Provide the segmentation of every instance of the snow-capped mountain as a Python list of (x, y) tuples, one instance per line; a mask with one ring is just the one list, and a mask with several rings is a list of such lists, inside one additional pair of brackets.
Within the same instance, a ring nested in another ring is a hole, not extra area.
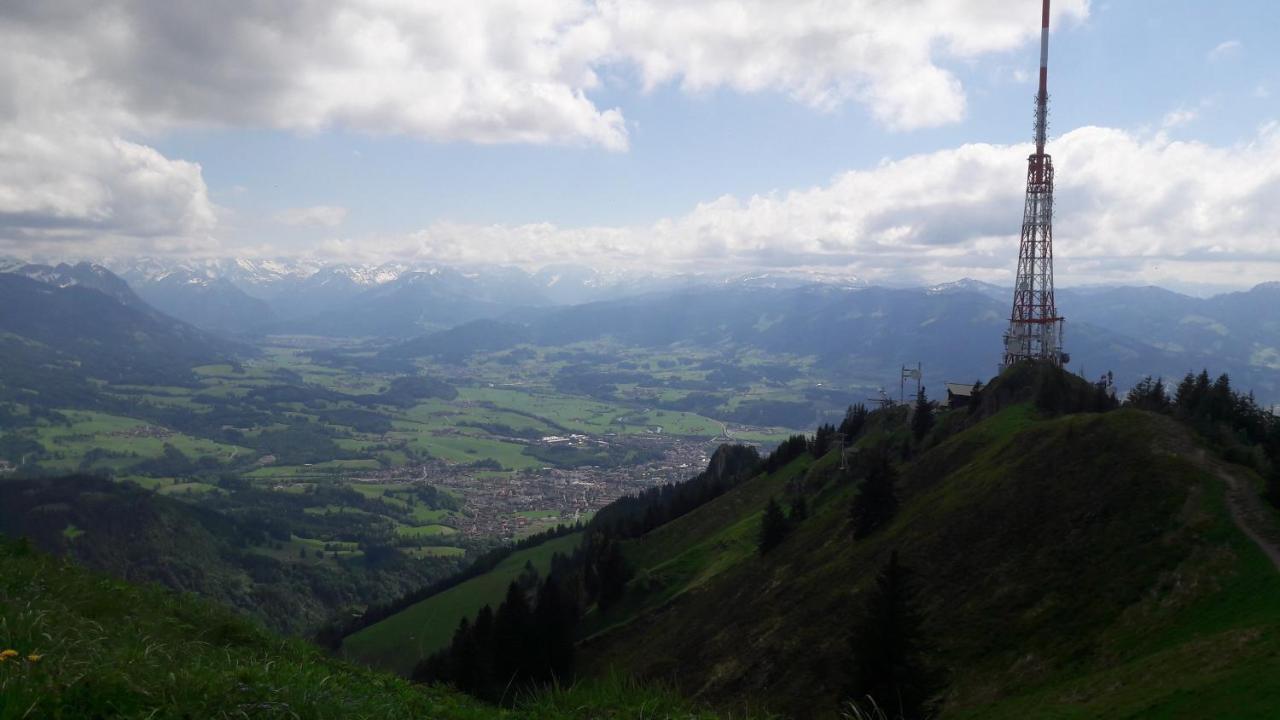
[(147, 300), (166, 312), (204, 328), (225, 334), (266, 332), (277, 328), (279, 323), (320, 315), (349, 302), (369, 288), (394, 281), (411, 268), (399, 262), (370, 266), (328, 264), (307, 260), (231, 258), (225, 259), (184, 259), (138, 258), (111, 261), (111, 265)]
[(1000, 301), (1010, 300), (1012, 296), (1012, 289), (970, 278), (963, 278), (956, 281), (935, 285), (927, 288), (927, 292), (932, 295), (939, 295), (963, 292), (973, 292)]
[(3, 271), (25, 276), (38, 281), (64, 288), (74, 286), (86, 287), (103, 293), (128, 306), (138, 307), (145, 304), (127, 283), (104, 266), (86, 262), (73, 264), (61, 263), (57, 265), (33, 264), (16, 264)]

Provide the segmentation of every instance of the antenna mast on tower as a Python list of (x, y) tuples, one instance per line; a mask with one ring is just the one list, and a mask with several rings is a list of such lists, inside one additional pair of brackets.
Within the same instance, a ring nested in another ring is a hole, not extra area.
[(1054, 292), (1052, 230), (1054, 173), (1051, 157), (1045, 153), (1048, 119), (1047, 74), (1050, 0), (1043, 0), (1040, 73), (1035, 115), (1035, 153), (1029, 157), (1025, 205), (1013, 302), (1009, 328), (1004, 337), (1004, 351), (1001, 370), (1022, 361), (1032, 359), (1045, 360), (1059, 367), (1070, 359), (1062, 350), (1062, 340), (1064, 319), (1057, 314)]

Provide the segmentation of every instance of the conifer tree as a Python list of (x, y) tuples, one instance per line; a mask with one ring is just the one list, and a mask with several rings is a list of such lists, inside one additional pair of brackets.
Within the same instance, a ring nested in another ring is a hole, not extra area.
[(461, 620), (452, 640), (446, 668), (441, 679), (449, 681), (464, 692), (478, 694), (487, 683), (488, 679), (479, 677), (478, 672), (481, 665), (475, 634), (468, 619), (464, 616)]
[(885, 451), (881, 450), (870, 453), (866, 475), (853, 501), (851, 509), (851, 517), (854, 539), (865, 538), (889, 522), (896, 513), (898, 505), (895, 489), (896, 473)]
[(917, 441), (922, 440), (933, 426), (935, 421), (932, 407), (927, 398), (923, 385), (919, 390), (917, 396), (916, 406), (911, 422), (913, 435)]
[(985, 386), (980, 379), (974, 382), (968, 405), (968, 412), (972, 415), (976, 414), (982, 403), (982, 392)]
[(525, 592), (513, 581), (508, 588), (506, 598), (499, 608), (494, 620), (493, 656), (496, 674), (494, 679), (500, 684), (505, 685), (513, 683), (518, 684), (528, 678), (533, 664), (534, 644), (530, 636), (532, 627), (532, 615)]
[(577, 612), (572, 602), (561, 590), (559, 577), (552, 574), (540, 588), (534, 613), (534, 631), (538, 637), (537, 650), (539, 655), (534, 679), (540, 683), (555, 682), (566, 685), (571, 682), (574, 671), (574, 628)]
[(1275, 508), (1280, 509), (1280, 458), (1272, 459), (1272, 469), (1268, 477), (1266, 492), (1266, 499)]
[(789, 528), (787, 520), (775, 498), (771, 496), (762, 518), (759, 536), (759, 551), (762, 556), (781, 543), (787, 534)]
[(626, 583), (630, 579), (631, 573), (618, 543), (611, 539), (605, 541), (606, 545), (602, 550), (597, 571), (599, 586), (597, 601), (601, 611), (606, 611), (618, 602), (624, 596)]
[(790, 508), (789, 517), (791, 524), (795, 525), (805, 520), (808, 516), (808, 510), (806, 498), (802, 493), (797, 493), (792, 500)]
[(847, 700), (869, 714), (877, 708), (894, 720), (923, 720), (934, 716), (933, 699), (941, 689), (940, 676), (925, 662), (923, 620), (915, 605), (914, 589), (909, 571), (900, 562), (895, 550), (879, 573), (862, 615), (854, 626), (849, 640), (852, 657), (850, 679), (846, 694)]
[(851, 443), (858, 437), (865, 426), (869, 413), (864, 404), (858, 403), (849, 407), (838, 429), (839, 433), (843, 434), (847, 443)]
[(1162, 378), (1154, 378), (1147, 376), (1132, 387), (1126, 397), (1125, 405), (1155, 412), (1164, 412), (1169, 408), (1169, 402)]
[(820, 458), (826, 455), (830, 450), (835, 439), (836, 429), (833, 425), (828, 424), (824, 424), (819, 426), (809, 446), (810, 452), (814, 458)]

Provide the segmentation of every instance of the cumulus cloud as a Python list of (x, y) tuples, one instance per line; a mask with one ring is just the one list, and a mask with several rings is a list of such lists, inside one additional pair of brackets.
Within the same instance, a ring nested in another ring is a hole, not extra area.
[[(125, 0), (87, 5), (69, 0), (7, 4), (0, 17), (5, 37), (74, 78), (64, 98), (44, 98), (73, 108), (95, 105), (134, 128), (251, 126), (312, 132), (337, 127), (376, 134), (404, 134), (445, 141), (502, 142), (582, 142), (622, 150), (628, 142), (620, 111), (597, 108), (584, 94), (598, 84), (591, 66), (606, 51), (607, 36), (592, 21), (591, 5), (583, 0), (493, 0), (467, 3), (358, 0), (236, 4), (234, 9), (201, 0)], [(92, 91), (88, 98), (77, 92), (76, 85)]]
[(173, 247), (174, 242), (200, 241), (215, 224), (215, 212), (197, 164), (167, 158), (152, 148), (115, 137), (104, 137), (86, 129), (74, 128), (54, 136), (40, 129), (17, 126), (0, 127), (0, 248), (15, 250), (55, 250), (66, 243), (94, 238), (103, 243), (124, 238), (135, 238), (143, 248)]
[[(71, 0), (7, 3), (0, 16), (5, 44), (53, 65), (68, 79), (68, 99), (142, 126), (223, 125), (315, 130), (339, 126), (367, 132), (409, 134), (433, 139), (484, 142), (581, 142), (625, 150), (628, 136), (620, 110), (599, 108), (586, 94), (600, 86), (597, 69), (614, 64), (636, 66), (648, 88), (674, 81), (692, 92), (723, 86), (744, 92), (779, 90), (815, 107), (829, 108), (851, 100), (868, 104), (875, 115), (892, 126), (907, 128), (956, 121), (964, 112), (964, 93), (959, 81), (939, 63), (1013, 49), (1036, 35), (1038, 7), (1010, 13), (1007, 0), (917, 0), (908, 3), (745, 0), (690, 3), (684, 0), (479, 0), (463, 3), (447, 1), (354, 0), (237, 4), (233, 9), (200, 0), (122, 0), (87, 5)], [(1061, 0), (1054, 11), (1058, 19), (1086, 17), (1088, 0)]]
[(0, 9), (0, 46), (5, 47), (5, 61), (0, 64), (0, 250), (27, 255), (39, 252), (56, 253), (67, 246), (132, 248), (148, 252), (206, 249), (218, 215), (197, 163), (168, 158), (147, 144), (126, 139), (125, 130), (137, 126), (101, 84), (88, 80), (74, 58), (50, 54), (39, 38), (21, 32), (25, 15), (37, 15), (53, 8), (42, 4), (16, 4)]
[[(891, 128), (907, 129), (957, 121), (965, 112), (964, 89), (945, 64), (1018, 47), (1036, 34), (1036, 8), (1010, 13), (1007, 0), (915, 0), (904, 3), (747, 0), (471, 0), (303, 0), (287, 3), (238, 3), (232, 7), (203, 0), (14, 0), (0, 4), (0, 153), (0, 243), (11, 250), (24, 244), (128, 238), (150, 250), (205, 244), (218, 219), (197, 164), (166, 158), (147, 143), (177, 128), (268, 128), (307, 133), (337, 128), (372, 134), (400, 134), (437, 141), (581, 144), (620, 152), (628, 147), (628, 130), (620, 108), (599, 107), (589, 94), (602, 87), (601, 70), (632, 69), (646, 88), (671, 83), (693, 92), (725, 87), (740, 92), (777, 91), (821, 110), (856, 101)], [(1055, 20), (1087, 17), (1089, 0), (1059, 0)]]
[(340, 225), (345, 221), (348, 211), (346, 207), (321, 205), (301, 208), (291, 208), (277, 213), (274, 217), (275, 221), (281, 224), (292, 226), (315, 226), (332, 228)]
[[(912, 2), (797, 0), (781, 3), (772, 0), (690, 3), (683, 0), (602, 0), (598, 3), (602, 20), (619, 54), (637, 64), (648, 87), (674, 81), (692, 92), (725, 86), (743, 92), (778, 89), (811, 106), (829, 109), (851, 100), (866, 104), (880, 122), (901, 130), (952, 123), (965, 115), (965, 97), (960, 81), (940, 63), (942, 59), (971, 59), (985, 54), (1010, 50), (1039, 35), (1039, 6), (1029, 2), (1017, 13), (1006, 0), (916, 0)], [(1053, 23), (1087, 17), (1088, 0), (1064, 0), (1055, 3)]]
[[(425, 259), (454, 263), (503, 262), (534, 266), (561, 261), (648, 269), (665, 262), (671, 270), (780, 268), (841, 270), (871, 279), (891, 281), (908, 277), (939, 281), (967, 275), (995, 281), (1011, 281), (1020, 225), (1025, 164), (1030, 145), (972, 145), (910, 157), (839, 175), (825, 186), (747, 198), (723, 197), (698, 205), (686, 214), (644, 226), (569, 228), (546, 224), (480, 226), (439, 223), (405, 236), (328, 241), (317, 252), (356, 260)], [(1059, 274), (1076, 282), (1153, 282), (1171, 280), (1238, 284), (1276, 278), (1280, 269), (1280, 128), (1273, 124), (1245, 145), (1220, 147), (1099, 127), (1084, 127), (1063, 135), (1052, 147), (1058, 171), (1055, 235)]]

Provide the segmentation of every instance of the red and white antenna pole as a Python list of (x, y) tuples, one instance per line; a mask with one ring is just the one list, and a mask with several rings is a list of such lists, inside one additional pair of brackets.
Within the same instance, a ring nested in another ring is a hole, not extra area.
[(1057, 314), (1054, 292), (1052, 231), (1054, 172), (1051, 157), (1046, 153), (1048, 109), (1048, 44), (1050, 13), (1050, 0), (1043, 0), (1040, 72), (1035, 114), (1036, 152), (1028, 158), (1027, 187), (1014, 298), (1009, 330), (1005, 335), (1005, 349), (1002, 369), (1026, 360), (1043, 360), (1060, 367), (1068, 362), (1068, 357), (1062, 350), (1063, 318)]
[(1048, 97), (1047, 86), (1049, 29), (1050, 17), (1050, 0), (1043, 0), (1041, 50), (1036, 116), (1036, 155), (1043, 155), (1047, 139)]

